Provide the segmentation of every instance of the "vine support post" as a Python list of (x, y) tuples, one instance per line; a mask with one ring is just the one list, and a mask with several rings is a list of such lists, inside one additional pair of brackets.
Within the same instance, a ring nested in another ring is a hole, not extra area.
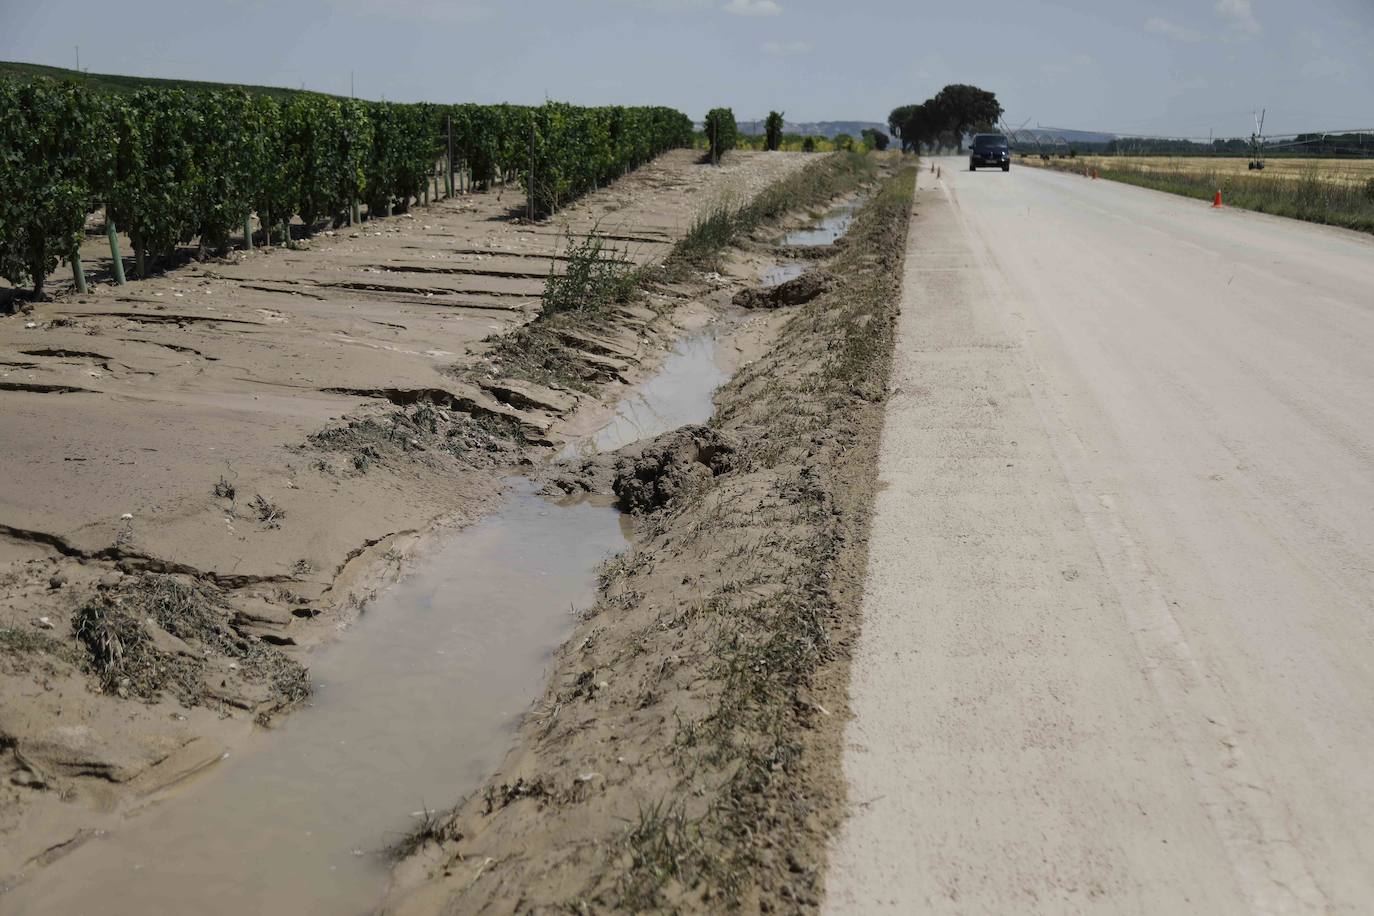
[(78, 294), (85, 295), (88, 291), (84, 270), (80, 253), (79, 247), (74, 246), (72, 253), (69, 258), (71, 266), (76, 290)]
[(251, 213), (244, 215), (244, 250), (250, 252), (254, 249), (252, 239), (253, 234), (252, 225), (252, 218)]
[(445, 162), (447, 196), (451, 198), (454, 194), (454, 161), (452, 115), (448, 114), (445, 119), (447, 147)]
[(135, 257), (137, 274), (140, 280), (146, 280), (147, 276), (146, 253), (143, 245), (136, 240), (134, 243), (135, 249)]
[(536, 125), (535, 121), (532, 117), (530, 130), (528, 175), (527, 184), (527, 217), (530, 222), (534, 222), (535, 206), (535, 159)]
[(111, 251), (113, 273), (117, 285), (122, 286), (126, 285), (122, 256), (120, 251), (116, 223), (108, 217), (108, 206), (107, 204), (106, 233)]
[(360, 225), (362, 221), (361, 210), (361, 205), (359, 200), (355, 198), (352, 203), (351, 212), (351, 220), (353, 225)]

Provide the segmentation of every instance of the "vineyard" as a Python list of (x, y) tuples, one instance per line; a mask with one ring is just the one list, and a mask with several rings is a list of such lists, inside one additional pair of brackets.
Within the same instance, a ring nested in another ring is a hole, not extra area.
[(370, 217), (392, 215), (434, 195), (450, 196), (465, 183), (481, 189), (496, 181), (517, 182), (525, 189), (530, 215), (545, 215), (669, 149), (692, 144), (692, 123), (685, 114), (663, 107), (583, 107), (551, 102), (538, 106), (368, 102), (307, 95), (281, 100), (236, 90), (143, 89), (126, 96), (96, 92), (75, 85), (0, 80), (0, 269), (0, 276), (17, 286), (31, 283), (41, 297), (45, 277), (64, 259), (72, 261), (78, 291), (85, 285), (77, 250), (88, 215), (103, 208), (119, 282), (123, 279), (117, 232), (128, 233), (140, 277), (182, 245), (198, 240), (202, 249), (224, 250), (238, 233), (251, 245), (255, 213), (265, 242), (289, 233), (293, 218), (309, 228), (330, 219), (335, 226), (361, 219), (363, 203)]

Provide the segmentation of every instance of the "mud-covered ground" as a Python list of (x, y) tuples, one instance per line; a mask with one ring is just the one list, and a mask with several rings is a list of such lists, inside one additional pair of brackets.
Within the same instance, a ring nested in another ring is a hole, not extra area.
[(472, 194), (278, 248), (183, 265), (146, 281), (114, 287), (94, 241), (85, 257), (94, 285), (84, 297), (69, 291), (0, 320), (0, 441), (5, 443), (0, 504), (0, 887), (60, 855), (107, 819), (218, 759), (248, 732), (306, 696), (305, 649), (341, 628), (437, 529), (475, 519), (496, 501), (502, 472), (545, 456), (563, 433), (654, 366), (683, 324), (702, 321), (733, 292), (694, 271), (602, 310), (594, 323), (561, 322), (554, 373), (507, 365), (487, 338), (520, 328), (538, 315), (546, 278), (594, 228), (633, 266), (663, 259), (703, 206), (746, 199), (816, 157), (740, 153), (716, 170), (684, 151), (671, 153), (537, 226), (512, 221), (509, 193)]
[(855, 636), (878, 440), (887, 390), (914, 173), (909, 166), (889, 175), (841, 244), (810, 253), (809, 271), (785, 289), (741, 293), (741, 303), (775, 309), (782, 323), (773, 341), (720, 392), (710, 426), (684, 428), (606, 458), (551, 470), (550, 488), (608, 490), (637, 518), (637, 545), (603, 569), (601, 598), (557, 657), (545, 698), (523, 723), (517, 746), (486, 786), (447, 815), (431, 819), (406, 845), (385, 911), (392, 914), (641, 911), (813, 911), (821, 899), (826, 837), (840, 819), (844, 788), (839, 766), (850, 647)]

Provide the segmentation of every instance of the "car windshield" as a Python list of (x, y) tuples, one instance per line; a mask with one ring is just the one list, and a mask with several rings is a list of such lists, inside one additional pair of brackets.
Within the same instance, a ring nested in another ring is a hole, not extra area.
[(1006, 137), (999, 135), (979, 135), (974, 138), (974, 146), (980, 148), (1005, 148), (1009, 146)]

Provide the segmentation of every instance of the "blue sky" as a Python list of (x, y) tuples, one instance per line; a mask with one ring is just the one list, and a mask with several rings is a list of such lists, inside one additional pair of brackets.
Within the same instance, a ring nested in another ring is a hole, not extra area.
[(998, 93), (1013, 124), (1192, 135), (1249, 133), (1256, 107), (1267, 107), (1273, 131), (1374, 127), (1374, 0), (978, 0), (601, 0), (65, 0), (0, 0), (0, 58), (73, 67), (78, 44), (82, 67), (95, 71), (293, 86), (347, 94), (351, 69), (359, 97), (400, 100), (533, 102), (547, 97), (588, 104), (615, 102), (669, 104), (698, 118), (713, 104), (730, 105), (742, 120), (784, 109), (791, 120), (882, 119), (897, 104), (922, 101), (948, 82), (971, 82)]

